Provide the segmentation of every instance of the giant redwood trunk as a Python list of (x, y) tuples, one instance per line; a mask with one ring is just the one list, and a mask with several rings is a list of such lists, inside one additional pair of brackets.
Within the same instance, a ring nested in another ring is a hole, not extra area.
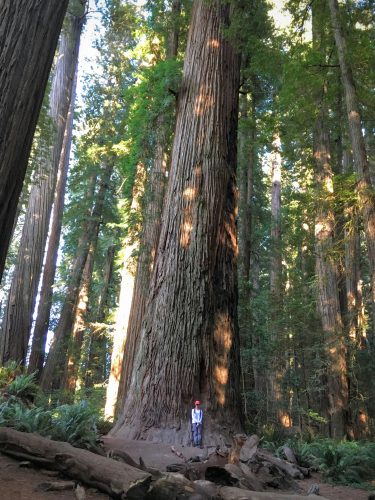
[[(118, 375), (118, 394), (116, 394), (116, 367), (111, 368), (111, 372), (108, 390), (112, 384), (112, 398), (117, 397), (117, 401), (109, 402), (108, 408), (116, 406), (117, 410), (121, 409), (125, 395), (129, 387), (135, 356), (138, 350), (140, 342), (140, 333), (148, 296), (150, 282), (156, 256), (161, 226), (161, 219), (167, 178), (166, 177), (168, 157), (167, 153), (168, 145), (168, 123), (163, 113), (156, 118), (156, 140), (151, 171), (147, 180), (144, 201), (145, 205), (139, 255), (134, 282), (132, 300), (128, 320), (125, 342), (125, 348), (119, 357), (123, 355), (121, 371)], [(179, 26), (181, 9), (181, 0), (173, 0), (170, 15), (175, 28), (169, 30), (167, 53), (167, 58), (173, 58), (177, 57), (180, 30)]]
[[(318, 115), (315, 125), (314, 138), (315, 177), (318, 197), (316, 209), (315, 232), (315, 247), (318, 296), (317, 304), (322, 326), (327, 366), (326, 371), (327, 386), (323, 411), (326, 415), (328, 422), (328, 430), (330, 437), (341, 439), (345, 435), (346, 431), (348, 404), (348, 389), (346, 355), (346, 349), (344, 339), (344, 327), (341, 314), (338, 285), (338, 273), (337, 266), (333, 258), (333, 251), (335, 224), (335, 215), (332, 204), (333, 185), (329, 138), (327, 128), (328, 115), (326, 101), (327, 82), (323, 80), (326, 75), (322, 75), (322, 90), (316, 96)], [(313, 8), (313, 42), (315, 50), (319, 53), (323, 62), (327, 47), (322, 28), (322, 20), (325, 13), (324, 2), (318, 1)]]
[(32, 141), (57, 42), (69, 0), (53, 0), (46, 2), (39, 0), (3, 0), (0, 4), (0, 106), (1, 114), (0, 133), (0, 280), (2, 275), (11, 234), (17, 209), (17, 205), (25, 174)]
[(63, 144), (74, 79), (78, 58), (78, 50), (83, 18), (68, 14), (58, 49), (56, 66), (49, 98), (49, 104), (50, 130), (42, 130), (41, 151), (38, 155), (40, 166), (34, 176), (17, 259), (16, 267), (12, 281), (2, 327), (1, 350), (1, 360), (3, 364), (11, 358), (25, 365), (33, 314), (43, 262), (44, 250), (46, 244), (58, 170)]
[(338, 3), (337, 0), (328, 0), (337, 52), (340, 66), (341, 76), (344, 92), (354, 164), (359, 180), (357, 187), (362, 212), (367, 245), (368, 254), (371, 277), (372, 319), (372, 324), (373, 338), (375, 338), (375, 323), (375, 196), (372, 188), (370, 172), (362, 129), (362, 123), (359, 103), (351, 66), (347, 56), (347, 52), (345, 35), (341, 23)]
[(236, 267), (237, 242), (235, 221), (236, 215), (236, 188), (235, 184), (236, 142), (239, 72), (239, 58), (222, 32), (229, 22), (229, 5), (218, 0), (210, 2), (199, 0), (194, 3), (177, 114), (176, 130), (172, 153), (170, 176), (156, 261), (150, 287), (150, 294), (141, 333), (142, 338), (123, 412), (113, 431), (115, 435), (165, 442), (190, 443), (190, 411), (195, 398), (201, 399), (205, 414), (204, 443), (217, 444), (223, 436), (240, 428), (239, 361)]

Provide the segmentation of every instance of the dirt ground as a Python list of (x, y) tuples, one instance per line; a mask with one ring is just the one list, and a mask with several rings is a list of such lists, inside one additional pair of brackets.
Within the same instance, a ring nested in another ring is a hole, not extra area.
[[(48, 472), (30, 467), (21, 466), (19, 462), (0, 453), (0, 500), (72, 500), (76, 498), (73, 490), (61, 491), (41, 491), (40, 485), (47, 482), (68, 480), (68, 478), (58, 477), (49, 477)], [(164, 471), (167, 464), (182, 462), (184, 460), (173, 453), (170, 446), (138, 441), (127, 441), (119, 439), (108, 438), (103, 440), (107, 448), (120, 449), (127, 452), (138, 463), (140, 455), (148, 466), (156, 467)], [(320, 485), (320, 495), (332, 500), (367, 500), (369, 492), (358, 489), (340, 486), (334, 486), (323, 483), (320, 474), (314, 474), (312, 478), (298, 482), (301, 489), (307, 492), (310, 485), (315, 483)], [(198, 454), (203, 458), (212, 450), (175, 446), (176, 452), (181, 452), (186, 459)], [(108, 496), (93, 489), (85, 488), (87, 500), (109, 500)], [(294, 496), (290, 494), (290, 500)]]

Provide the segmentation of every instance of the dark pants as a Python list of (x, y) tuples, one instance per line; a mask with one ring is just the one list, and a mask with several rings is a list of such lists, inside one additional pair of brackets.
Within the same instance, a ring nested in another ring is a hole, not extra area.
[(194, 423), (192, 424), (193, 438), (193, 444), (198, 446), (201, 445), (201, 435), (202, 425), (200, 424)]

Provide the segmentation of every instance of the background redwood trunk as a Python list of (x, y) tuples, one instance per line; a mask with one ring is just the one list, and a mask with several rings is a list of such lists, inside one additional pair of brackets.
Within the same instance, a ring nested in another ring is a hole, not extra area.
[(64, 143), (61, 154), (57, 179), (56, 189), (51, 218), (51, 222), (44, 266), (40, 290), (39, 302), (35, 324), (28, 368), (29, 373), (37, 372), (37, 378), (40, 378), (44, 362), (45, 354), (45, 348), (48, 331), (53, 292), (53, 285), (55, 276), (57, 259), (61, 231), (64, 206), (64, 199), (69, 166), (72, 137), (75, 91), (77, 74), (76, 73), (69, 113), (65, 132)]
[(32, 321), (48, 232), (59, 163), (63, 147), (64, 137), (78, 58), (78, 51), (83, 18), (69, 15), (60, 42), (57, 57), (56, 67), (49, 99), (49, 115), (51, 119), (50, 130), (41, 130), (46, 139), (42, 137), (42, 147), (47, 140), (47, 143), (40, 154), (40, 166), (39, 171), (35, 176), (31, 191), (15, 270), (8, 299), (7, 309), (2, 326), (1, 358), (3, 363), (11, 359), (25, 364)]
[(3, 0), (0, 5), (0, 65), (2, 69), (0, 77), (0, 107), (1, 111), (0, 136), (0, 280), (2, 275), (18, 202), (24, 179), (33, 137), (57, 43), (67, 6), (69, 0), (52, 0), (47, 3), (41, 0)]
[(347, 51), (345, 35), (340, 19), (339, 6), (337, 0), (329, 0), (328, 2), (338, 57), (339, 61), (346, 106), (349, 128), (349, 132), (353, 155), (354, 166), (359, 178), (357, 188), (360, 200), (366, 238), (371, 277), (372, 307), (372, 331), (371, 340), (374, 341), (375, 337), (375, 222), (375, 197), (372, 186), (370, 172), (362, 129), (362, 122), (356, 89), (351, 66), (347, 57)]
[(87, 258), (91, 241), (97, 237), (101, 221), (105, 195), (108, 188), (108, 184), (113, 170), (113, 163), (109, 161), (103, 167), (103, 171), (99, 187), (91, 217), (83, 231), (78, 245), (77, 252), (72, 267), (69, 283), (59, 321), (56, 329), (47, 360), (42, 372), (41, 383), (43, 390), (49, 390), (52, 385), (57, 381), (59, 386), (62, 381), (62, 375), (64, 371), (67, 348), (66, 342), (70, 335), (73, 326), (74, 316), (82, 274)]
[(204, 442), (217, 444), (231, 430), (240, 429), (239, 350), (238, 344), (236, 263), (237, 243), (235, 222), (236, 216), (236, 191), (235, 180), (239, 71), (239, 58), (222, 32), (229, 21), (229, 5), (218, 1), (208, 3), (199, 0), (194, 3), (178, 108), (175, 138), (172, 153), (171, 168), (161, 232), (149, 300), (141, 333), (142, 339), (123, 413), (114, 430), (114, 434), (165, 442), (190, 443), (190, 411), (195, 397), (202, 401), (205, 413)]

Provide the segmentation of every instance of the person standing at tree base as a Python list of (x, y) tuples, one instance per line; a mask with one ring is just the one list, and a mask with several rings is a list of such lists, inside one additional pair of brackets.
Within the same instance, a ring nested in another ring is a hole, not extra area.
[(202, 428), (203, 416), (203, 412), (200, 408), (200, 404), (201, 404), (199, 400), (195, 401), (195, 406), (192, 410), (192, 426), (193, 442), (193, 446), (201, 446), (202, 444)]

